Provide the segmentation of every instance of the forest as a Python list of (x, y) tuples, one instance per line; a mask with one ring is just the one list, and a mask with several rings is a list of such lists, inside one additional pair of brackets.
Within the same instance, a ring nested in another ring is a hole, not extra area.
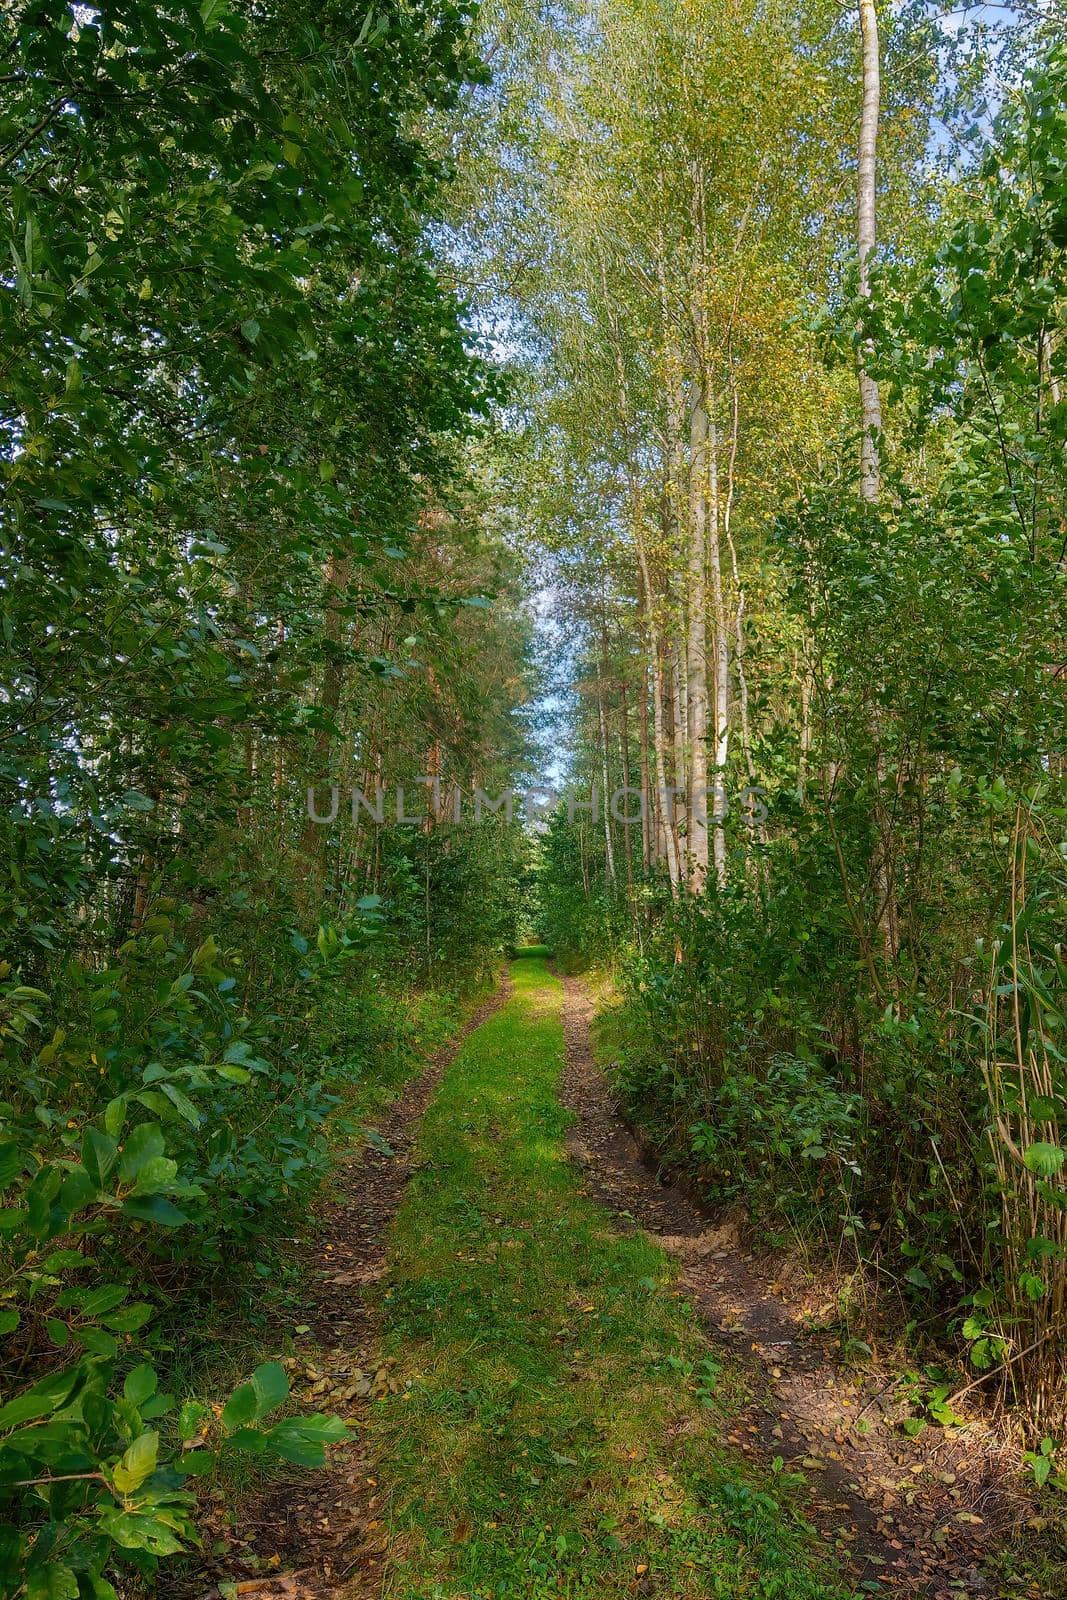
[(3, 0), (0, 43), (0, 1600), (803, 1600), (1067, 1597), (1067, 32), (1059, 0), (358, 0)]

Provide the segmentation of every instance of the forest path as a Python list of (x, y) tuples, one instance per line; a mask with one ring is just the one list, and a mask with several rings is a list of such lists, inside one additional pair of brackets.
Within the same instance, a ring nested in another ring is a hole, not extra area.
[(743, 1361), (754, 1398), (728, 1436), (753, 1459), (782, 1459), (786, 1469), (808, 1483), (807, 1513), (861, 1591), (944, 1600), (968, 1594), (1028, 1593), (1017, 1588), (1001, 1591), (982, 1575), (981, 1564), (1028, 1512), (1027, 1500), (1009, 1482), (1017, 1462), (996, 1453), (979, 1431), (928, 1428), (917, 1440), (902, 1434), (891, 1386), (883, 1376), (857, 1373), (813, 1333), (813, 1307), (800, 1283), (785, 1286), (773, 1260), (766, 1264), (741, 1250), (734, 1226), (716, 1226), (683, 1190), (657, 1176), (621, 1117), (613, 1094), (594, 1059), (590, 1035), (595, 1003), (580, 979), (566, 977), (564, 1102), (576, 1117), (568, 1145), (592, 1195), (613, 1210), (621, 1227), (640, 1227), (677, 1258), (682, 1284), (709, 1337)]
[[(861, 1472), (843, 1422), (864, 1404), (851, 1375), (831, 1371), (801, 1336), (797, 1316), (683, 1195), (658, 1183), (623, 1126), (589, 1048), (590, 999), (580, 982), (555, 978), (540, 957), (513, 962), (509, 984), (471, 1019), (464, 1034), (404, 1091), (380, 1126), (380, 1138), (337, 1174), (337, 1199), (318, 1229), (299, 1356), (289, 1360), (294, 1392), (305, 1407), (339, 1411), (354, 1424), (353, 1441), (333, 1451), (328, 1469), (285, 1481), (244, 1508), (245, 1554), (236, 1556), (232, 1539), (208, 1600), (617, 1600), (634, 1595), (686, 1600), (844, 1600), (850, 1595), (990, 1594), (965, 1558), (978, 1525), (959, 1522), (951, 1483), (911, 1475), (912, 1446), (893, 1437), (894, 1482), (907, 1481), (892, 1520)], [(774, 1455), (803, 1459), (816, 1488), (808, 1501), (772, 1464)], [(948, 1550), (929, 1540), (930, 1515), (952, 1528)]]
[[(391, 1600), (611, 1600), (635, 1594), (698, 1600), (846, 1600), (833, 1563), (771, 1481), (723, 1440), (739, 1402), (730, 1373), (714, 1361), (679, 1288), (674, 1260), (640, 1232), (619, 1233), (605, 1209), (585, 1196), (566, 1144), (571, 1117), (559, 1100), (564, 1060), (563, 987), (539, 958), (513, 962), (511, 998), (466, 1040), (446, 1072), (421, 1124), (410, 1181), (390, 1236), (387, 1268), (380, 1285), (383, 1367), (389, 1381), (373, 1409), (369, 1435), (386, 1550), (383, 1593)], [(373, 1565), (337, 1597), (367, 1594)]]
[[(403, 1089), (378, 1124), (375, 1137), (341, 1165), (333, 1176), (333, 1200), (312, 1226), (307, 1274), (312, 1288), (302, 1312), (300, 1355), (287, 1361), (293, 1390), (309, 1410), (339, 1411), (355, 1430), (353, 1441), (331, 1450), (328, 1468), (279, 1483), (245, 1510), (240, 1528), (252, 1536), (244, 1556), (235, 1559), (229, 1539), (217, 1565), (219, 1579), (199, 1600), (319, 1600), (342, 1595), (351, 1600), (381, 1595), (384, 1547), (372, 1453), (366, 1437), (369, 1412), (390, 1386), (390, 1369), (379, 1360), (380, 1317), (372, 1290), (386, 1269), (388, 1231), (394, 1222), (414, 1167), (417, 1129), (444, 1074), (467, 1038), (507, 1002), (511, 983), (506, 977), (466, 1020), (458, 1032)], [(207, 1545), (212, 1531), (209, 1518), (204, 1531)]]

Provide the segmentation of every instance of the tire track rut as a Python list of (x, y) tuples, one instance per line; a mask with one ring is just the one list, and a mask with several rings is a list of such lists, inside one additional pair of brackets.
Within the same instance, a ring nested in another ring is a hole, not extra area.
[(809, 1480), (808, 1517), (836, 1552), (843, 1573), (866, 1592), (886, 1592), (913, 1600), (950, 1600), (965, 1595), (995, 1597), (982, 1572), (983, 1559), (1008, 1540), (1034, 1510), (1018, 1483), (1017, 1462), (976, 1424), (973, 1431), (928, 1429), (916, 1440), (900, 1434), (890, 1381), (844, 1367), (811, 1331), (801, 1292), (787, 1290), (770, 1267), (742, 1251), (735, 1226), (715, 1223), (682, 1188), (661, 1179), (647, 1162), (591, 1052), (590, 1033), (595, 1004), (580, 979), (564, 977), (566, 1059), (561, 1096), (576, 1120), (569, 1142), (570, 1154), (582, 1169), (589, 1193), (614, 1212), (619, 1227), (643, 1229), (679, 1260), (682, 1283), (711, 1340), (728, 1347), (742, 1363), (756, 1398), (727, 1438), (744, 1452), (783, 1461)]

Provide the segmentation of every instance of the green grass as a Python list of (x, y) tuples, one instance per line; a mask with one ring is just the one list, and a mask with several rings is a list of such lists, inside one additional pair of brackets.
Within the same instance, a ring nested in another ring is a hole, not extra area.
[[(290, 1241), (286, 1237), (264, 1240), (261, 1256), (270, 1276), (231, 1273), (215, 1289), (212, 1304), (217, 1316), (161, 1324), (170, 1356), (169, 1383), (181, 1393), (223, 1400), (263, 1361), (298, 1352), (305, 1359), (323, 1367), (327, 1355), (315, 1342), (294, 1332), (306, 1322), (306, 1300), (315, 1288), (307, 1282), (307, 1262), (293, 1255)], [(338, 1048), (323, 1065), (330, 1087), (340, 1104), (327, 1130), (336, 1161), (361, 1146), (404, 1088), (455, 1035), (465, 1019), (494, 990), (489, 980), (471, 986), (460, 996), (448, 992), (391, 990), (379, 992), (368, 1020), (376, 1029), (371, 1038), (357, 1038), (354, 1056)], [(210, 1485), (228, 1506), (221, 1519), (239, 1536), (246, 1529), (249, 1513), (247, 1499), (275, 1481), (292, 1476), (292, 1469), (271, 1457), (231, 1453), (217, 1468)], [(190, 1583), (201, 1558), (193, 1556), (184, 1564)], [(326, 1175), (323, 1194), (329, 1196), (336, 1173)], [(174, 1416), (163, 1427), (175, 1427)]]
[(493, 983), (483, 982), (466, 990), (462, 997), (438, 991), (391, 992), (378, 999), (377, 1006), (385, 1025), (383, 1040), (375, 1040), (369, 1052), (364, 1042), (361, 1051), (369, 1057), (355, 1074), (346, 1073), (342, 1064), (336, 1081), (330, 1084), (342, 1101), (338, 1143), (351, 1147), (351, 1131), (361, 1125), (373, 1125), (390, 1107), (411, 1078), (419, 1074), (436, 1052), (448, 1044), (466, 1017), (492, 992)]
[(406, 1391), (379, 1407), (374, 1426), (386, 1493), (392, 1563), (386, 1591), (391, 1600), (516, 1600), (644, 1594), (728, 1600), (841, 1600), (844, 1595), (795, 1511), (721, 1439), (739, 1400), (737, 1381), (713, 1361), (679, 1292), (671, 1259), (642, 1235), (616, 1236), (604, 1211), (582, 1196), (563, 1144), (568, 1119), (555, 1094), (562, 1057), (561, 988), (540, 959), (523, 959), (513, 966), (514, 994), (507, 1006), (473, 1034), (450, 1069), (423, 1126), (419, 1166), (394, 1230), (385, 1351), (394, 1358)]

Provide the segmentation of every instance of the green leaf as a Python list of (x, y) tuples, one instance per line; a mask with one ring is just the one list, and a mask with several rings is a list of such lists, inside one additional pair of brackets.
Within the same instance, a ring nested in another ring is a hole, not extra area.
[(272, 1361), (260, 1365), (253, 1374), (252, 1383), (257, 1399), (255, 1415), (257, 1420), (261, 1419), (284, 1402), (289, 1395), (289, 1382), (284, 1369), (280, 1363)]
[(113, 1471), (112, 1476), (116, 1488), (122, 1495), (130, 1495), (155, 1471), (158, 1457), (159, 1434), (149, 1429), (130, 1445)]
[(145, 1325), (154, 1315), (153, 1309), (148, 1303), (138, 1302), (101, 1318), (103, 1325), (114, 1332), (121, 1333), (135, 1332)]
[(228, 1432), (232, 1432), (235, 1428), (246, 1425), (256, 1419), (258, 1406), (258, 1395), (252, 1383), (246, 1383), (239, 1386), (232, 1394), (224, 1407), (222, 1414), (222, 1422)]
[(155, 801), (137, 790), (128, 790), (123, 793), (121, 798), (123, 806), (128, 810), (141, 813), (151, 813), (155, 808)]
[(34, 1567), (26, 1574), (25, 1589), (26, 1600), (78, 1600), (80, 1592), (77, 1576), (72, 1569), (64, 1564), (48, 1560), (46, 1565)]
[(139, 1196), (165, 1191), (173, 1186), (177, 1175), (178, 1168), (176, 1161), (164, 1156), (152, 1156), (139, 1169), (132, 1194)]
[(211, 1415), (210, 1407), (206, 1403), (195, 1400), (187, 1400), (182, 1405), (179, 1412), (178, 1427), (180, 1437), (184, 1442), (194, 1438), (201, 1430), (204, 1423)]
[(246, 1454), (261, 1454), (267, 1449), (267, 1442), (266, 1435), (261, 1431), (253, 1427), (246, 1426), (237, 1429), (227, 1438), (227, 1446)]
[(4, 1191), (21, 1172), (23, 1168), (23, 1160), (17, 1144), (13, 1141), (0, 1144), (0, 1192)]
[(111, 1100), (105, 1109), (104, 1116), (104, 1124), (106, 1131), (110, 1137), (117, 1140), (123, 1127), (127, 1111), (127, 1101), (125, 1096), (119, 1096)]
[(325, 1445), (345, 1439), (348, 1430), (343, 1422), (336, 1417), (314, 1416), (313, 1417), (284, 1419), (265, 1433), (270, 1448), (283, 1459), (294, 1464), (309, 1467), (321, 1467), (325, 1461)]
[(219, 1076), (228, 1081), (238, 1084), (245, 1084), (251, 1081), (251, 1074), (246, 1068), (224, 1063), (216, 1065), (214, 1069)]
[(1067, 1158), (1067, 1153), (1058, 1146), (1050, 1143), (1040, 1142), (1029, 1146), (1023, 1155), (1024, 1164), (1030, 1172), (1043, 1179), (1052, 1178), (1059, 1172)]
[(79, 1364), (52, 1374), (0, 1407), (0, 1429), (9, 1429), (50, 1413), (69, 1403), (85, 1381), (85, 1369)]
[(182, 1550), (182, 1543), (168, 1523), (160, 1517), (132, 1511), (112, 1511), (108, 1509), (102, 1513), (99, 1520), (102, 1530), (124, 1549), (145, 1550), (156, 1556), (174, 1554)]
[(112, 1360), (118, 1353), (118, 1342), (113, 1335), (98, 1327), (90, 1327), (77, 1330), (77, 1339), (89, 1352), (106, 1360)]
[(191, 1100), (174, 1083), (161, 1083), (161, 1091), (168, 1098), (178, 1111), (181, 1116), (193, 1127), (198, 1127), (202, 1120), (200, 1113)]
[(68, 1249), (61, 1249), (50, 1254), (41, 1264), (41, 1271), (47, 1274), (56, 1274), (72, 1270), (78, 1270), (86, 1265), (86, 1257), (76, 1250)]
[(189, 1218), (161, 1193), (143, 1196), (132, 1196), (125, 1201), (121, 1209), (122, 1214), (141, 1221), (148, 1222), (165, 1227), (176, 1227), (188, 1224)]
[(165, 1137), (162, 1129), (157, 1123), (141, 1123), (131, 1131), (122, 1149), (119, 1166), (119, 1176), (124, 1183), (133, 1183), (146, 1161), (165, 1154)]
[(104, 1189), (117, 1158), (118, 1149), (114, 1139), (93, 1127), (88, 1127), (84, 1133), (81, 1148), (82, 1163), (96, 1189)]

